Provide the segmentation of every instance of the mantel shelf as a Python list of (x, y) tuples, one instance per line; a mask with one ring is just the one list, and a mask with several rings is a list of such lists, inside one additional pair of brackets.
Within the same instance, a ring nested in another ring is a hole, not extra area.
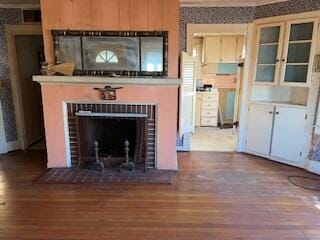
[(131, 77), (103, 77), (81, 76), (48, 76), (38, 75), (33, 77), (33, 81), (40, 83), (41, 85), (45, 84), (47, 85), (80, 84), (99, 84), (122, 85), (145, 85), (166, 86), (178, 86), (181, 84), (181, 80), (176, 78), (161, 78)]

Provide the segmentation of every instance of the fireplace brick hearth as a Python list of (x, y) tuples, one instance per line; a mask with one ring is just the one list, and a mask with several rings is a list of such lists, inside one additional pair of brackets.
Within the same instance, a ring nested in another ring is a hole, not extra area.
[(156, 123), (155, 119), (156, 111), (156, 105), (140, 104), (116, 104), (108, 103), (104, 104), (100, 103), (99, 104), (93, 103), (67, 103), (68, 115), (69, 141), (70, 145), (71, 165), (72, 167), (76, 167), (79, 162), (79, 130), (77, 124), (77, 118), (76, 113), (81, 112), (99, 113), (103, 114), (106, 113), (112, 115), (108, 119), (113, 118), (117, 119), (116, 114), (147, 114), (146, 120), (145, 139), (145, 157), (144, 155), (145, 167), (147, 169), (152, 169), (156, 168)]

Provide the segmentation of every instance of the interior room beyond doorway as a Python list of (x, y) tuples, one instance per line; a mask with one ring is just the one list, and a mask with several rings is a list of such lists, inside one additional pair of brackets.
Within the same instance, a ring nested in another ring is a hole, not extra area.
[(237, 139), (239, 120), (239, 96), (241, 93), (242, 64), (244, 60), (245, 52), (244, 46), (245, 40), (245, 34), (219, 33), (195, 33), (193, 37), (192, 54), (196, 61), (196, 88), (195, 117), (194, 121), (195, 125), (195, 129), (190, 142), (190, 147), (192, 151), (220, 151), (227, 152), (236, 150)]

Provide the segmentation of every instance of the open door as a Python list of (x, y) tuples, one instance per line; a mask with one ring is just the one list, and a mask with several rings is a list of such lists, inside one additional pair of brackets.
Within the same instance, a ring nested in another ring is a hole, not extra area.
[(181, 74), (182, 84), (180, 88), (180, 92), (179, 123), (179, 133), (181, 138), (183, 134), (194, 132), (194, 119), (195, 105), (196, 83), (195, 75), (196, 67), (196, 62), (194, 58), (186, 53), (187, 52), (182, 52), (181, 59)]

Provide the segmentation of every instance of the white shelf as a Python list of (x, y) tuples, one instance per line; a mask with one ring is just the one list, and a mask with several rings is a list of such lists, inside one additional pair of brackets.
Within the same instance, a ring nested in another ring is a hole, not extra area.
[(283, 106), (290, 107), (301, 108), (305, 109), (307, 107), (304, 105), (302, 105), (287, 101), (252, 101), (249, 103), (254, 104), (268, 105), (277, 106)]
[(136, 77), (131, 78), (127, 77), (103, 77), (81, 76), (46, 76), (38, 75), (33, 77), (33, 81), (39, 82), (41, 84), (53, 85), (74, 84), (99, 84), (122, 85), (145, 85), (166, 86), (179, 86), (181, 83), (181, 79), (173, 78), (166, 78)]

